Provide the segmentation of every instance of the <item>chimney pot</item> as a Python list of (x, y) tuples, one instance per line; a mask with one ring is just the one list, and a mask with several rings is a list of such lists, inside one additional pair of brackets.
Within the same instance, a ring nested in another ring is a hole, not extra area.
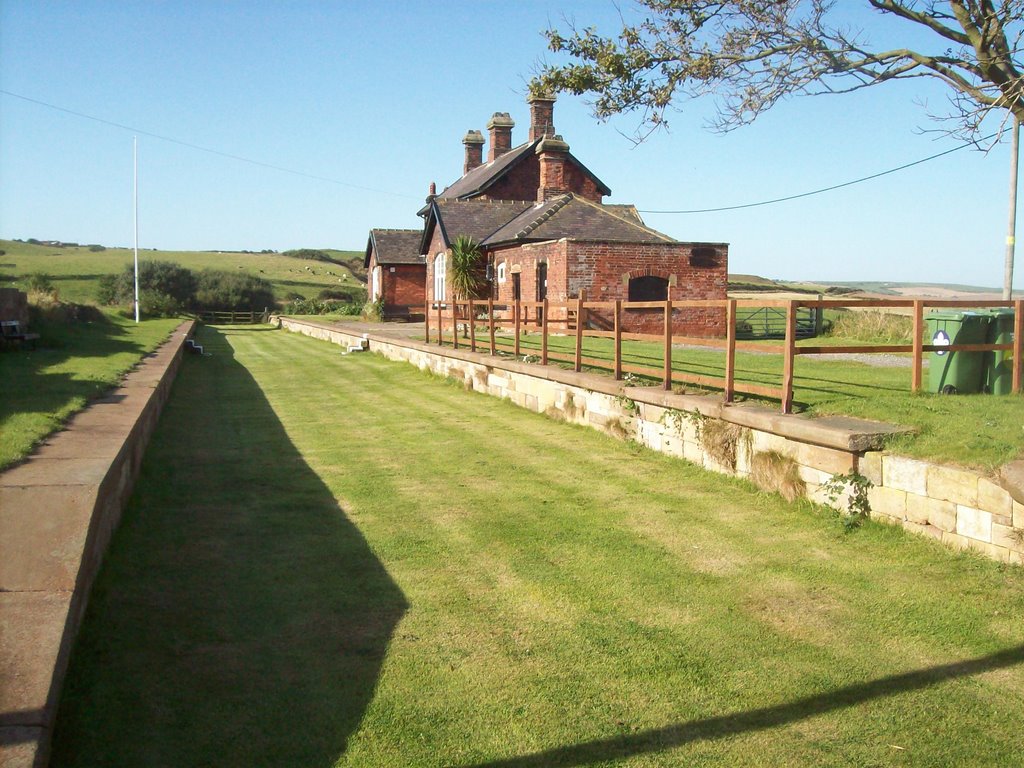
[(465, 154), (463, 176), (482, 164), (483, 148), (485, 141), (481, 132), (477, 130), (469, 130), (462, 141), (465, 147)]
[(553, 120), (553, 106), (556, 100), (554, 96), (546, 95), (537, 95), (529, 97), (528, 102), (530, 106), (531, 118), (529, 137), (529, 141), (533, 142), (548, 136), (555, 136), (555, 131)]
[(512, 148), (511, 135), (515, 122), (507, 112), (495, 112), (487, 123), (486, 127), (490, 136), (490, 144), (488, 156), (488, 162), (492, 162), (497, 158), (506, 153)]

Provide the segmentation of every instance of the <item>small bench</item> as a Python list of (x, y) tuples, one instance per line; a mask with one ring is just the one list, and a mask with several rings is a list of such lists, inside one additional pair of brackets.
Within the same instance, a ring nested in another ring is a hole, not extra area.
[(30, 341), (34, 349), (36, 339), (40, 338), (39, 334), (35, 333), (30, 333), (23, 330), (20, 321), (14, 320), (0, 321), (0, 335), (5, 343), (16, 343), (23, 344)]

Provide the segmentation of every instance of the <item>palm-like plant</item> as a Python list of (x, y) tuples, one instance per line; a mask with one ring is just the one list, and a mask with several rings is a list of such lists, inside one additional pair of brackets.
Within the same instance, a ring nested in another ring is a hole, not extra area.
[(473, 238), (460, 234), (451, 245), (451, 261), (449, 271), (450, 284), (455, 298), (463, 300), (481, 298), (486, 284), (483, 275), (483, 254), (479, 245)]

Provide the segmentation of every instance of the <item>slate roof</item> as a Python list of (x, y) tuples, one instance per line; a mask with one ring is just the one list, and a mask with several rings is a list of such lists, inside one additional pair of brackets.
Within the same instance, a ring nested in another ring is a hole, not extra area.
[(485, 242), (489, 236), (525, 211), (533, 207), (533, 203), (527, 201), (435, 199), (430, 206), (426, 224), (419, 247), (425, 252), (431, 239), (433, 226), (440, 224), (445, 243), (450, 245), (458, 236), (465, 235), (471, 237), (479, 243)]
[(488, 246), (518, 242), (544, 241), (568, 238), (614, 242), (645, 243), (676, 242), (673, 238), (644, 226), (632, 206), (604, 206), (571, 194), (566, 194), (531, 206), (483, 239), (481, 243)]
[[(526, 158), (532, 156), (540, 139), (512, 149), (492, 161), (479, 166), (463, 176), (448, 187), (439, 195), (437, 199), (468, 199), (484, 193), (491, 186), (503, 177), (507, 170)], [(611, 195), (611, 190), (575, 157), (569, 152), (568, 157), (596, 182), (598, 188), (602, 195)]]
[(369, 236), (364, 261), (364, 267), (368, 267), (372, 250), (376, 254), (378, 264), (424, 264), (425, 260), (420, 249), (422, 230), (400, 229), (371, 229)]

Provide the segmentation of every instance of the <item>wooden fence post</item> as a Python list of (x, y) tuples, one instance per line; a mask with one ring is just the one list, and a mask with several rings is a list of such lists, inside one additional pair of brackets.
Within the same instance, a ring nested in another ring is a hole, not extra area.
[(473, 299), (469, 299), (468, 309), (469, 315), (469, 320), (468, 318), (469, 325), (470, 345), (471, 351), (476, 352), (475, 323), (475, 311)]
[(1014, 393), (1020, 394), (1024, 385), (1022, 373), (1024, 369), (1024, 336), (1024, 300), (1017, 299), (1014, 303), (1015, 314), (1014, 327), (1014, 338), (1012, 384), (1011, 388)]
[(670, 391), (672, 387), (672, 300), (668, 298), (665, 302), (664, 317), (664, 352), (663, 387), (666, 391)]
[(495, 325), (494, 310), (493, 297), (488, 297), (488, 313), (489, 335), (489, 351), (492, 356), (496, 354), (495, 341)]
[(621, 299), (616, 299), (614, 311), (614, 380), (621, 380), (622, 376), (622, 339), (621, 316)]
[(548, 315), (549, 311), (548, 300), (546, 297), (542, 301), (542, 338), (541, 365), (548, 365), (548, 338), (549, 334)]
[(921, 391), (923, 380), (923, 312), (924, 302), (920, 300), (913, 300), (913, 345), (912, 392), (916, 393)]
[(782, 413), (787, 414), (792, 413), (794, 368), (794, 363), (796, 343), (796, 300), (789, 300), (787, 305), (783, 377), (782, 386)]
[(515, 336), (514, 343), (514, 354), (517, 359), (520, 353), (521, 310), (520, 299), (516, 297), (514, 304), (514, 332)]
[(735, 298), (727, 301), (727, 331), (724, 400), (727, 404), (734, 401), (735, 356), (736, 348), (736, 314), (737, 304)]
[(453, 299), (451, 305), (452, 319), (453, 349), (459, 349), (458, 326), (458, 311), (459, 307), (457, 299)]
[(583, 297), (584, 293), (582, 290), (576, 299), (576, 325), (574, 363), (574, 370), (580, 373), (582, 366), (582, 348), (583, 326)]
[(424, 305), (424, 321), (425, 343), (430, 344), (430, 324), (429, 317), (430, 303), (428, 299)]
[(441, 303), (439, 300), (437, 303), (437, 318), (438, 338), (437, 342), (439, 346), (443, 344), (443, 325)]

